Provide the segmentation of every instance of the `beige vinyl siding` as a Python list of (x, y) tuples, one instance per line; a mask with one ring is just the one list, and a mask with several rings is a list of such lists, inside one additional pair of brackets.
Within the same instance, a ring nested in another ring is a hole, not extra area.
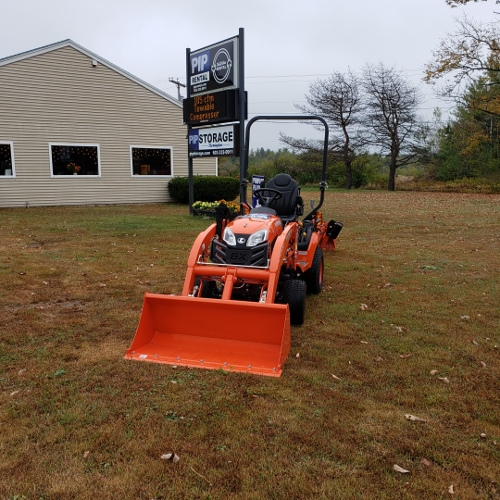
[[(186, 127), (182, 122), (182, 107), (100, 62), (94, 68), (91, 57), (70, 46), (64, 47), (0, 66), (0, 141), (10, 141), (14, 143), (16, 178), (0, 178), (0, 207), (48, 205), (149, 203), (169, 201), (167, 186), (170, 177), (132, 176), (131, 169), (130, 147), (136, 144), (168, 147), (172, 148), (172, 169), (174, 177), (187, 175), (187, 152)], [(100, 177), (74, 176), (51, 176), (49, 143), (82, 144), (98, 145), (100, 153)], [(195, 175), (215, 174), (215, 159), (194, 162)]]

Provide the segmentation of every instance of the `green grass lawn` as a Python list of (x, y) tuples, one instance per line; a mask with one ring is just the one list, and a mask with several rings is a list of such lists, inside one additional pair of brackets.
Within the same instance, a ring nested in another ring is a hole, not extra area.
[[(164, 205), (0, 209), (0, 499), (9, 499), (290, 499), (499, 498), (500, 458), (500, 310), (500, 195), (401, 192), (327, 191), (323, 216), (344, 222), (336, 251), (325, 255), (324, 288), (320, 295), (308, 297), (306, 320), (301, 328), (292, 327), (292, 349), (281, 378), (177, 367), (124, 360), (139, 320), (144, 292), (181, 294), (188, 253), (197, 234), (212, 221), (189, 216), (186, 206)], [(161, 457), (172, 452), (180, 458), (176, 463)], [(303, 191), (306, 206), (317, 193)]]

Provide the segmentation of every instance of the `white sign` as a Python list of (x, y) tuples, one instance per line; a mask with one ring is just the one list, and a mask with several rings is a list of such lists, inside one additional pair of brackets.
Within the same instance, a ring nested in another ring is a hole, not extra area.
[(235, 148), (235, 125), (189, 130), (188, 148), (190, 157), (201, 156), (230, 156), (234, 154)]

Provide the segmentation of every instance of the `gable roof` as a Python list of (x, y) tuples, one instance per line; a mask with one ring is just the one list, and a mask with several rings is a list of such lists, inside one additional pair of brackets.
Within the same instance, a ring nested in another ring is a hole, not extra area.
[(117, 66), (80, 45), (70, 39), (67, 39), (62, 41), (47, 45), (4, 58), (0, 58), (0, 67), (8, 64), (30, 58), (65, 47), (70, 47), (82, 53), (101, 64), (119, 73), (123, 76), (129, 79), (162, 97), (168, 100), (177, 106), (182, 107), (182, 102), (152, 85)]

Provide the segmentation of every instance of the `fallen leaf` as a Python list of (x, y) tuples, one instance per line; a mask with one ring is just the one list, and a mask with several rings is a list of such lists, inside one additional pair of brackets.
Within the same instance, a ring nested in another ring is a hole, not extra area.
[(379, 358), (378, 356), (375, 360), (376, 362), (380, 362), (384, 361), (382, 357), (379, 356)]
[(394, 464), (396, 465), (393, 465), (393, 470), (400, 473), (405, 474), (410, 474), (410, 471), (403, 468), (398, 465)]
[(160, 457), (160, 458), (164, 460), (168, 460), (174, 463), (177, 463), (180, 459), (178, 455), (172, 452), (172, 453), (165, 454)]
[(87, 458), (90, 452), (89, 451), (85, 451), (83, 454), (83, 457), (84, 459)]
[(11, 397), (19, 393), (20, 391), (18, 390), (16, 390), (10, 393), (10, 395)]
[(460, 316), (460, 318), (466, 320), (470, 319), (470, 316), (468, 315), (462, 315), (464, 316)]
[(455, 493), (453, 484), (449, 486), (448, 491), (450, 494), (454, 494)]
[(359, 341), (363, 344), (368, 344), (368, 342), (366, 341)]
[(361, 303), (360, 308), (363, 311), (368, 309), (368, 305), (363, 303)]
[(434, 369), (430, 371), (431, 376), (432, 375), (436, 375), (438, 372), (438, 370)]
[(422, 464), (426, 466), (431, 466), (432, 464), (432, 462), (425, 458), (422, 458), (421, 461)]
[(298, 358), (300, 357), (300, 353), (298, 353), (300, 352), (296, 353), (295, 357)]
[(331, 374), (332, 378), (334, 378), (336, 380), (341, 380), (339, 377), (333, 374)]
[(482, 439), (486, 439), (487, 435), (485, 433), (481, 433), (480, 436)]
[(446, 383), (449, 383), (449, 379), (446, 377), (438, 377), (438, 379)]
[(485, 368), (486, 368), (487, 365), (486, 364), (484, 361), (481, 361), (480, 363), (484, 369)]
[(416, 416), (409, 414), (405, 414), (405, 418), (408, 420), (416, 422), (426, 422), (426, 420)]
[(395, 327), (398, 332), (399, 333), (403, 333), (403, 327), (399, 326), (397, 326)]
[(406, 359), (411, 357), (412, 355), (412, 353), (408, 353), (410, 354), (401, 354), (400, 357), (402, 359)]

